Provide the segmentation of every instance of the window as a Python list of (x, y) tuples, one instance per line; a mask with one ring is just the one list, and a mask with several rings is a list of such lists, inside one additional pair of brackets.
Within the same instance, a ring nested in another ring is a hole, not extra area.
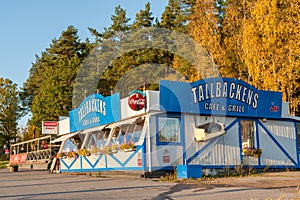
[(77, 145), (69, 138), (70, 139), (67, 139), (63, 147), (63, 152), (65, 152), (78, 151)]
[(91, 149), (95, 148), (95, 147), (99, 148), (103, 148), (105, 145), (109, 135), (110, 131), (110, 129), (103, 129), (103, 130), (95, 132), (89, 133), (85, 136), (87, 137), (86, 140), (84, 147), (84, 148)]
[(158, 120), (158, 132), (159, 142), (180, 142), (180, 120), (179, 118), (171, 117), (159, 117)]
[(144, 126), (133, 124), (127, 124), (117, 128), (116, 129), (118, 132), (117, 136), (116, 141), (117, 144), (121, 144), (130, 142), (135, 143), (139, 141), (143, 127)]
[(241, 120), (241, 124), (242, 138), (242, 148), (251, 147), (255, 147), (255, 137), (254, 132), (255, 134), (254, 127), (254, 121), (248, 120)]
[(300, 123), (299, 123), (295, 126), (297, 127), (298, 141), (298, 148), (300, 152)]

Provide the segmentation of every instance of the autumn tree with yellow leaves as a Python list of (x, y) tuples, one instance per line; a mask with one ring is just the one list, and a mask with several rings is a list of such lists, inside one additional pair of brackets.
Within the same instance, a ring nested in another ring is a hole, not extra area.
[(188, 26), (189, 34), (207, 50), (219, 67), (219, 70), (224, 77), (229, 77), (238, 78), (248, 82), (256, 87), (260, 89), (275, 91), (279, 91), (283, 93), (283, 101), (290, 102), (290, 111), (292, 115), (297, 111), (300, 104), (299, 92), (300, 86), (299, 82), (300, 52), (300, 2), (296, 0), (221, 0), (217, 1), (209, 0), (194, 0)]

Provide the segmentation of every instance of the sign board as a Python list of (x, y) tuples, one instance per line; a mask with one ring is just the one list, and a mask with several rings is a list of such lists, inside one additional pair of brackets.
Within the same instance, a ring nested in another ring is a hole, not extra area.
[(42, 134), (57, 134), (58, 126), (58, 122), (52, 121), (43, 121), (42, 124)]
[(253, 117), (270, 118), (281, 118), (282, 102), (282, 93), (269, 91), (259, 90), (245, 82), (237, 79), (227, 78), (219, 78), (211, 78), (199, 80), (191, 83), (186, 82), (168, 81), (160, 81), (160, 103), (161, 109), (170, 112), (179, 112), (209, 115), (216, 115)]
[(110, 96), (104, 97), (99, 94), (94, 94), (89, 96), (84, 100), (81, 103), (78, 108), (71, 110), (69, 114), (70, 120), (70, 132), (74, 132), (90, 128), (99, 126), (120, 120), (120, 98), (119, 94), (114, 94)]
[(139, 111), (146, 107), (146, 98), (145, 93), (143, 93), (143, 92), (139, 90), (135, 90), (129, 93), (129, 95), (130, 95), (128, 99), (128, 104), (131, 109), (135, 111)]
[(21, 164), (26, 162), (27, 158), (27, 153), (22, 153), (18, 154), (10, 155), (10, 163), (13, 164)]

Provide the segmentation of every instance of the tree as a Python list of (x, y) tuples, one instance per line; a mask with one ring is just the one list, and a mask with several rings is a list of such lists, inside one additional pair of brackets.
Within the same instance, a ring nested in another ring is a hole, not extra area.
[(243, 31), (244, 36), (242, 50), (242, 58), (247, 68), (247, 72), (251, 78), (251, 82), (260, 89), (264, 89), (283, 92), (283, 101), (290, 102), (290, 111), (293, 115), (300, 104), (299, 91), (300, 86), (299, 81), (299, 72), (300, 62), (299, 58), (300, 52), (299, 43), (300, 35), (299, 29), (300, 11), (300, 2), (296, 0), (287, 1), (289, 0), (280, 1), (274, 0), (262, 0), (254, 3), (251, 8), (250, 17), (246, 20), (245, 27)]
[(29, 134), (36, 138), (41, 134), (41, 125), (42, 121), (57, 121), (59, 116), (68, 116), (68, 111), (72, 109), (73, 84), (76, 78), (78, 69), (89, 51), (89, 44), (86, 42), (81, 42), (77, 34), (78, 31), (73, 26), (69, 26), (65, 31), (63, 31), (59, 39), (53, 39), (50, 47), (46, 49), (46, 51), (42, 52), (41, 57), (37, 57), (36, 61), (32, 66), (29, 77), (23, 87), (22, 100), (27, 104), (32, 115), (28, 125), (32, 126), (29, 130)]
[(17, 137), (17, 122), (23, 114), (23, 112), (19, 103), (20, 103), (19, 98), (19, 92), (17, 88), (17, 85), (12, 82), (12, 81), (8, 79), (0, 78), (0, 129), (1, 137), (0, 146), (2, 146), (7, 143), (9, 147), (11, 141), (16, 139)]
[(165, 28), (172, 30), (175, 30), (181, 32), (186, 32), (186, 28), (187, 16), (184, 11), (186, 11), (183, 9), (183, 5), (180, 0), (169, 0), (168, 3), (168, 4), (165, 8), (164, 12), (162, 14), (161, 18), (160, 27)]
[(144, 10), (140, 10), (136, 15), (135, 21), (134, 22), (131, 28), (134, 29), (136, 29), (146, 27), (151, 27), (153, 22), (154, 17), (152, 17), (152, 12), (150, 10), (150, 4), (149, 2), (145, 4), (145, 8)]

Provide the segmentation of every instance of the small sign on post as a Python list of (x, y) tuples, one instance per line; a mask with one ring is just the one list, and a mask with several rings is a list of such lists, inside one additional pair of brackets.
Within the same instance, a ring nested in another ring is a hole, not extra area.
[(52, 121), (43, 121), (42, 124), (42, 134), (57, 134), (57, 132), (58, 122)]

